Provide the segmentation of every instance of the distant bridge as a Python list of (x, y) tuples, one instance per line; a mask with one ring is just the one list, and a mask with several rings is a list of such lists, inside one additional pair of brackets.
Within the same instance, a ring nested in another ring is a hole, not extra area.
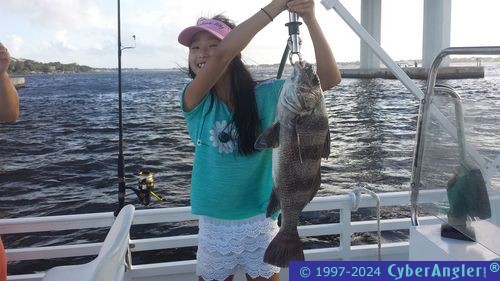
[[(422, 67), (430, 68), (433, 60), (441, 50), (450, 46), (451, 12), (451, 0), (424, 0), (423, 27), (422, 65)], [(380, 43), (381, 35), (381, 8), (382, 0), (361, 0), (361, 24), (366, 30), (376, 41)], [(360, 68), (367, 69), (373, 69), (380, 68), (380, 61), (367, 44), (361, 41), (360, 56)], [(450, 61), (444, 61), (441, 66), (448, 66)]]

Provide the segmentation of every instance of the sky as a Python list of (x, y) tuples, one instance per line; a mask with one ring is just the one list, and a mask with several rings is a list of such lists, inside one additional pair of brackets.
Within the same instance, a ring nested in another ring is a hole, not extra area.
[[(45, 62), (75, 63), (101, 68), (117, 68), (117, 0), (0, 0), (0, 42), (6, 45), (13, 57)], [(182, 29), (195, 23), (199, 16), (212, 16), (221, 12), (239, 24), (267, 4), (270, 0), (121, 0), (122, 45), (136, 48), (124, 50), (122, 58), (122, 68), (173, 68), (187, 65), (188, 49), (177, 42), (177, 36)], [(381, 45), (394, 60), (421, 59), (424, 0), (382, 0)], [(452, 0), (451, 33), (451, 46), (477, 46), (500, 45), (500, 15), (500, 0)], [(243, 58), (247, 64), (279, 64), (288, 36), (288, 31), (284, 25), (288, 20), (288, 13), (284, 12), (256, 36), (243, 52)], [(359, 61), (359, 38), (333, 10), (326, 10), (320, 2), (316, 0), (316, 14), (338, 62)], [(303, 59), (314, 62), (313, 48), (306, 29), (302, 26), (301, 31)], [(361, 0), (341, 0), (341, 2), (359, 22)], [(131, 39), (134, 34), (137, 40)]]

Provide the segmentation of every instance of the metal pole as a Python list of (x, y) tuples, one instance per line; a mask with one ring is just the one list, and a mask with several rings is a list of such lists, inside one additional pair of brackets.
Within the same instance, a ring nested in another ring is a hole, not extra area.
[(300, 34), (299, 27), (302, 23), (298, 21), (299, 17), (297, 13), (293, 12), (289, 12), (289, 22), (285, 24), (288, 28), (289, 34), (288, 44), (290, 52), (289, 57), (290, 62), (293, 66), (293, 61), (292, 59), (293, 55), (297, 55), (299, 57), (299, 61), (302, 61), (302, 57), (300, 52), (301, 42), (299, 35)]
[(300, 44), (299, 39), (300, 41), (299, 34), (299, 25), (302, 24), (298, 21), (298, 17), (297, 13), (293, 12), (289, 12), (289, 22), (287, 25), (289, 29), (290, 43), (291, 54), (296, 54), (300, 53)]

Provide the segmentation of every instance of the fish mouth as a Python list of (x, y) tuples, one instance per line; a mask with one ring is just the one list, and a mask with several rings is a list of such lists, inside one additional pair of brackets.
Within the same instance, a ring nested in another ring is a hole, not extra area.
[(294, 71), (294, 75), (297, 76), (307, 67), (307, 65), (311, 66), (312, 65), (304, 61), (298, 61), (293, 64)]
[(322, 94), (320, 83), (318, 76), (312, 64), (308, 63), (304, 61), (299, 61), (294, 64), (294, 75), (297, 93), (297, 97), (303, 111), (310, 111), (314, 109)]
[(284, 87), (280, 96), (280, 103), (289, 111), (301, 115), (312, 113), (322, 99), (323, 95), (321, 88), (319, 85), (319, 80), (313, 66), (311, 64), (303, 62), (294, 63), (293, 73), (285, 83)]
[(304, 61), (299, 61), (294, 64), (294, 75), (299, 83), (304, 84), (312, 88), (319, 86), (320, 84), (319, 78), (312, 64), (308, 63)]

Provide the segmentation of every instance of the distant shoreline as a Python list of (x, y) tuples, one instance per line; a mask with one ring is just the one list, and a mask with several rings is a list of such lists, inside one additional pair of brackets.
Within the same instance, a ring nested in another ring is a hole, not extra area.
[[(118, 68), (95, 68), (87, 66), (81, 66), (74, 63), (70, 64), (50, 63), (39, 63), (40, 65), (49, 66), (56, 64), (63, 66), (68, 66), (81, 67), (85, 70), (77, 71), (65, 70), (61, 71), (56, 69), (49, 69), (49, 71), (24, 71), (19, 72), (15, 71), (9, 71), (9, 75), (17, 76), (35, 74), (47, 74), (51, 75), (56, 74), (64, 74), (93, 73), (100, 72), (104, 73), (111, 72), (116, 72)], [(458, 63), (471, 64), (479, 66), (485, 63), (500, 63), (500, 57), (493, 57), (452, 57), (450, 60), (452, 64)], [(122, 68), (122, 72), (143, 71), (183, 71), (182, 67), (174, 67), (172, 68), (154, 68), (150, 69), (146, 68)], [(420, 68), (422, 61), (419, 59), (408, 59), (395, 61), (395, 62), (402, 67), (414, 67), (416, 63)], [(337, 62), (340, 68), (344, 69), (359, 68), (359, 61), (355, 61), (351, 62)], [(248, 65), (249, 68), (264, 67), (273, 67), (278, 68), (280, 64), (259, 64), (258, 65), (252, 64)], [(384, 67), (381, 63), (382, 69)], [(23, 61), (29, 61), (28, 59)], [(11, 70), (10, 66), (8, 70)]]

